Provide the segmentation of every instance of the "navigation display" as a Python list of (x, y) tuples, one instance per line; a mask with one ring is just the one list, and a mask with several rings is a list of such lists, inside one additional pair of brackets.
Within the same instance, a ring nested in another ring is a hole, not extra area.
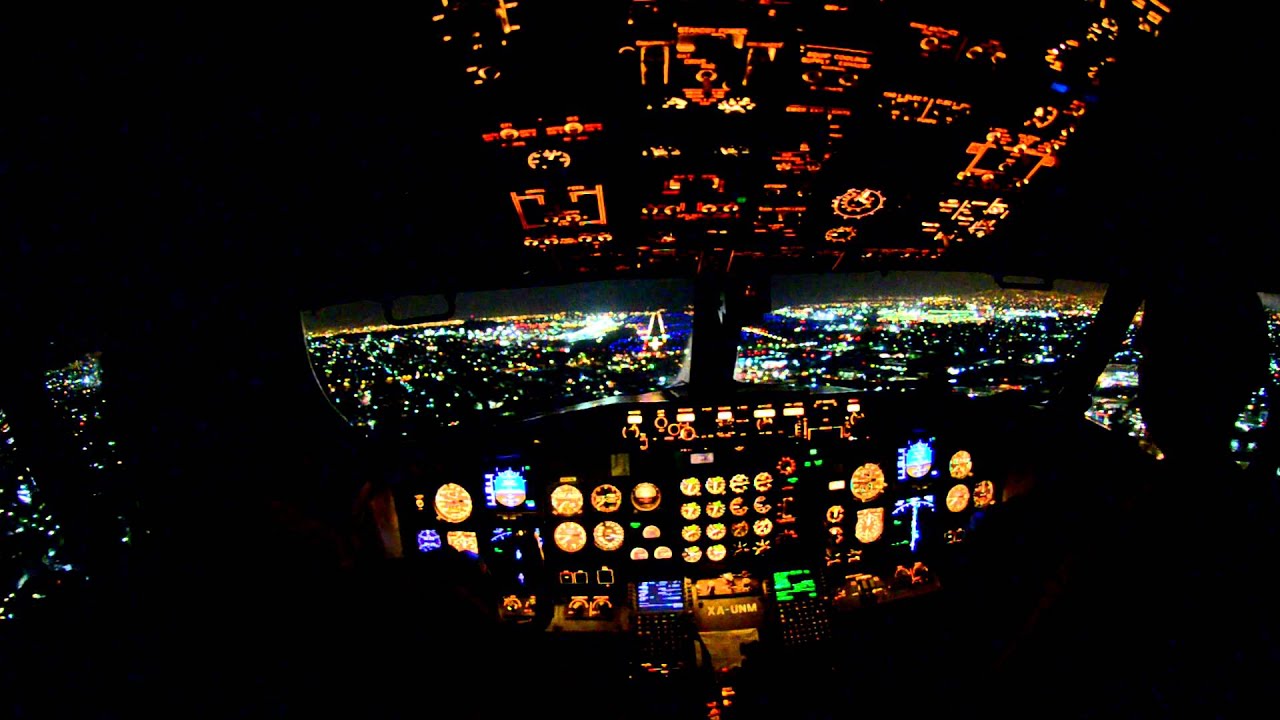
[(637, 598), (637, 611), (642, 612), (680, 612), (686, 609), (683, 587), (683, 580), (679, 579), (655, 580), (638, 582), (636, 586)]
[(807, 569), (773, 571), (773, 592), (778, 602), (790, 602), (797, 599), (810, 598), (818, 598), (816, 579), (811, 570)]

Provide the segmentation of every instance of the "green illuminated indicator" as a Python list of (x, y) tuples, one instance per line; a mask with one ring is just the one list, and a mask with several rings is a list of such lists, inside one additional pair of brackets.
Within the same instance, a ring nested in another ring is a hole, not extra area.
[(813, 455), (817, 455), (818, 452), (817, 448), (810, 448), (808, 453), (812, 456)]
[(632, 529), (640, 529), (642, 525), (642, 523), (638, 522), (631, 522), (629, 524)]

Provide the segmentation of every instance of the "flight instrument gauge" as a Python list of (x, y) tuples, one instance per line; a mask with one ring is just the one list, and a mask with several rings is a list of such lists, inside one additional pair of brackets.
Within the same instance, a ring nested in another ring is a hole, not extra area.
[(659, 505), (661, 501), (661, 491), (655, 484), (648, 482), (641, 482), (634, 487), (631, 494), (632, 505), (639, 511), (650, 511), (656, 509)]
[(553, 533), (553, 538), (557, 547), (565, 552), (572, 553), (580, 550), (586, 545), (587, 534), (584, 528), (576, 522), (569, 521), (562, 523), (556, 527)]
[(437, 513), (442, 520), (451, 523), (459, 523), (468, 519), (472, 511), (472, 498), (466, 489), (456, 483), (447, 483), (439, 488), (434, 497), (434, 506)]
[(995, 500), (994, 484), (988, 480), (984, 480), (977, 483), (973, 489), (972, 498), (974, 506), (978, 508), (982, 508), (992, 504)]
[(884, 490), (886, 486), (884, 471), (875, 463), (866, 463), (855, 470), (852, 475), (851, 482), (851, 492), (856, 499), (864, 502), (872, 500), (879, 496)]
[(960, 450), (953, 454), (949, 462), (949, 469), (951, 477), (955, 479), (964, 479), (968, 477), (972, 474), (972, 459), (969, 451)]
[(624, 539), (624, 529), (619, 523), (612, 521), (603, 521), (595, 526), (593, 530), (593, 537), (596, 547), (604, 551), (615, 551), (622, 547)]
[(831, 201), (835, 214), (847, 219), (856, 219), (870, 216), (883, 208), (885, 201), (883, 194), (877, 190), (866, 188), (851, 188)]
[(968, 506), (970, 499), (970, 492), (967, 486), (963, 484), (957, 484), (948, 491), (945, 502), (948, 509), (952, 512), (958, 512), (962, 511)]
[(582, 512), (584, 499), (581, 491), (573, 485), (563, 484), (555, 488), (551, 494), (551, 509), (553, 514), (559, 516), (569, 516), (576, 515)]
[(606, 483), (598, 486), (592, 491), (590, 498), (591, 505), (596, 511), (604, 513), (609, 513), (617, 511), (620, 507), (622, 502), (622, 494), (618, 487), (614, 485)]

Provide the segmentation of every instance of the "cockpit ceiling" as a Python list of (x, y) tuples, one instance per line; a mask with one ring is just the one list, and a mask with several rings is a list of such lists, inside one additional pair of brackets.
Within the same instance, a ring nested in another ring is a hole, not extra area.
[[(255, 200), (265, 198), (294, 242), (300, 278), (332, 293), (327, 302), (456, 286), (460, 290), (552, 284), (623, 276), (691, 276), (703, 270), (754, 273), (931, 269), (1108, 281), (1169, 244), (1147, 227), (1153, 208), (1173, 209), (1167, 227), (1182, 227), (1184, 209), (1223, 206), (1238, 190), (1214, 189), (1217, 170), (1261, 157), (1256, 133), (1243, 143), (1236, 118), (1260, 112), (1242, 80), (1209, 91), (1202, 78), (1227, 83), (1238, 60), (1213, 39), (1229, 18), (1206, 28), (1196, 11), (1171, 0), (1054, 0), (1032, 3), (871, 0), (599, 1), (430, 0), (413, 8), (363, 13), (313, 8), (303, 13), (265, 11), (255, 22), (184, 15), (180, 58), (196, 76), (171, 88), (224, 114), (194, 127), (197, 144), (244, 126), (246, 135), (225, 144)], [(1217, 161), (1213, 170), (1184, 171), (1203, 157)], [(1200, 214), (1204, 235), (1216, 233), (1208, 210)], [(1236, 202), (1231, 213), (1266, 203)]]
[(455, 113), (439, 121), (452, 147), (440, 149), (440, 170), (461, 181), (448, 190), (450, 213), (465, 212), (470, 229), (440, 233), (439, 242), (468, 243), (484, 271), (496, 271), (494, 257), (524, 276), (685, 275), (709, 269), (813, 272), (901, 268), (956, 269), (1107, 280), (1122, 262), (1102, 210), (1122, 211), (1130, 202), (1098, 197), (1097, 176), (1139, 163), (1120, 132), (1122, 99), (1161, 54), (1177, 9), (1159, 1), (1038, 3), (1034, 11), (994, 3), (746, 1), (719, 3), (648, 0), (553, 7), (556, 3), (439, 0), (428, 24)]

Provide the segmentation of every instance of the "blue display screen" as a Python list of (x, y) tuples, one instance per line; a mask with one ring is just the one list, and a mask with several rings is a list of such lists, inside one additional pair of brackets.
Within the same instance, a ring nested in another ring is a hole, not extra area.
[(442, 540), (438, 532), (432, 529), (425, 529), (418, 532), (416, 537), (417, 541), (418, 550), (422, 552), (428, 552), (442, 548)]
[(934, 457), (933, 439), (915, 441), (898, 450), (898, 481), (923, 478), (930, 474), (933, 465)]
[(532, 508), (534, 503), (528, 496), (525, 468), (508, 468), (495, 470), (485, 474), (484, 489), (486, 507), (493, 509), (502, 508), (512, 509), (521, 507)]
[(665, 580), (642, 581), (637, 584), (637, 610), (641, 612), (677, 612), (685, 610), (685, 602), (683, 590), (683, 581), (679, 579)]

